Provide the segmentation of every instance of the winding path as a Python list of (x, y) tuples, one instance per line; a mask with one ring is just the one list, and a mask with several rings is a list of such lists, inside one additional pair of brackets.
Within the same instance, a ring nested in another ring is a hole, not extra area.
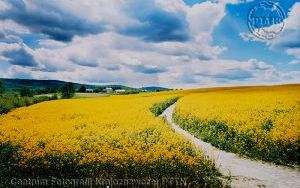
[(272, 164), (239, 157), (236, 154), (223, 151), (195, 137), (186, 131), (182, 129), (176, 124), (172, 121), (172, 115), (175, 107), (175, 103), (163, 112), (161, 116), (165, 116), (167, 121), (171, 124), (175, 131), (184, 135), (188, 139), (194, 143), (205, 155), (214, 160), (216, 164), (219, 168), (221, 173), (225, 176), (231, 176), (231, 180), (232, 187), (261, 187), (296, 188), (300, 188), (300, 173), (299, 169), (295, 169), (283, 166), (277, 166)]

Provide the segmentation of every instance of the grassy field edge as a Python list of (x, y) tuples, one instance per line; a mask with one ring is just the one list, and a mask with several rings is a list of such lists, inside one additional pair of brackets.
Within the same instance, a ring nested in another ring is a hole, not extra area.
[[(300, 160), (300, 140), (298, 140), (298, 147), (291, 144), (285, 144), (279, 141), (275, 142), (269, 138), (253, 129), (249, 130), (246, 132), (239, 132), (233, 128), (229, 128), (226, 122), (213, 120), (205, 122), (189, 114), (185, 116), (180, 115), (179, 110), (175, 109), (173, 116), (173, 119), (180, 127), (206, 142), (210, 143), (214, 146), (226, 151), (236, 153), (240, 155), (269, 162), (282, 165), (291, 166), (299, 166)], [(257, 147), (257, 142), (265, 142), (267, 146), (266, 148), (261, 148)]]

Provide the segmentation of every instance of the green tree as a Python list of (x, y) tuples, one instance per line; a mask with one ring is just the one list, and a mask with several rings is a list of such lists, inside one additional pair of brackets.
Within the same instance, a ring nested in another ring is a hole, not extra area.
[(50, 98), (50, 100), (57, 100), (58, 98), (58, 96), (55, 92)]
[(0, 93), (4, 93), (4, 85), (2, 81), (0, 79)]
[(103, 92), (103, 89), (105, 88), (98, 87), (94, 89), (94, 92), (97, 93)]
[(20, 92), (21, 97), (32, 97), (33, 95), (32, 91), (28, 88), (26, 87), (25, 87), (21, 89)]
[(85, 93), (86, 91), (86, 87), (83, 85), (82, 84), (78, 90), (78, 92), (80, 92)]
[(62, 98), (68, 99), (73, 97), (75, 92), (74, 86), (73, 83), (69, 82), (70, 83), (66, 83), (62, 88), (62, 92), (61, 90), (62, 94)]

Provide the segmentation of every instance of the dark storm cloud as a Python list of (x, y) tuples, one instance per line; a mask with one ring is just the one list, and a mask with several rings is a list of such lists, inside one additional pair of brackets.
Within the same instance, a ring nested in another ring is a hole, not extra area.
[(5, 57), (9, 59), (8, 62), (13, 65), (18, 65), (22, 66), (33, 67), (37, 65), (37, 64), (33, 56), (29, 53), (23, 48), (20, 48), (20, 49), (8, 51), (5, 51), (1, 54)]
[(37, 8), (29, 11), (25, 4), (23, 0), (10, 0), (6, 1), (10, 6), (10, 8), (1, 13), (0, 16), (1, 19), (10, 19), (16, 22), (29, 28), (32, 32), (41, 33), (46, 35), (55, 40), (62, 41), (71, 41), (74, 35), (79, 35), (83, 36), (89, 34), (94, 34), (102, 32), (103, 28), (101, 24), (91, 23), (85, 20), (79, 18), (75, 15), (71, 15), (50, 4), (49, 2), (35, 0), (31, 1)]
[[(127, 6), (130, 6), (128, 12), (131, 16), (140, 21), (141, 25), (128, 28), (121, 30), (121, 33), (133, 36), (137, 36), (145, 41), (155, 42), (172, 41), (186, 41), (189, 39), (188, 28), (188, 24), (183, 14), (179, 13), (176, 14), (171, 12), (168, 12), (154, 5), (153, 1), (140, 1), (138, 2), (131, 3)], [(134, 11), (131, 10), (134, 9)]]
[(128, 65), (130, 69), (131, 69), (136, 72), (140, 73), (149, 74), (153, 74), (162, 73), (167, 71), (167, 69), (162, 67), (156, 67), (148, 66), (140, 64), (141, 65)]
[[(10, 19), (30, 29), (32, 33), (44, 34), (55, 40), (69, 42), (75, 35), (84, 36), (90, 34), (97, 34), (105, 31), (105, 23), (100, 23), (90, 22), (79, 17), (62, 10), (57, 6), (48, 1), (31, 0), (30, 3), (37, 7), (29, 10), (24, 0), (6, 0), (6, 3), (10, 5), (10, 8), (0, 13), (0, 19)], [(124, 8), (130, 16), (139, 21), (141, 24), (123, 28), (117, 28), (117, 32), (122, 34), (140, 38), (145, 41), (153, 42), (174, 41), (187, 41), (189, 38), (188, 25), (184, 13), (177, 13), (169, 12), (155, 5), (152, 0), (147, 1), (133, 1), (128, 3), (128, 7)]]
[(76, 58), (70, 58), (70, 62), (71, 61), (76, 64), (81, 66), (92, 67), (98, 67), (98, 63), (96, 62), (88, 61), (84, 60), (80, 60)]

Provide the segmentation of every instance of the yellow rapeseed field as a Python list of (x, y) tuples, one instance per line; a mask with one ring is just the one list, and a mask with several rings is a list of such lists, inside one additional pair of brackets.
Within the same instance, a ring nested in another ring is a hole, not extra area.
[(219, 89), (203, 92), (196, 93), (192, 89), (191, 94), (184, 97), (179, 100), (174, 118), (185, 128), (197, 135), (212, 143), (220, 148), (257, 158), (273, 161), (280, 163), (299, 163), (300, 121), (300, 85), (291, 85), (289, 86), (257, 87), (248, 87)]
[(177, 176), (199, 181), (199, 184), (215, 182), (216, 172), (211, 161), (204, 159), (202, 155), (194, 149), (192, 145), (181, 136), (176, 134), (162, 119), (154, 116), (149, 109), (154, 103), (161, 102), (175, 96), (170, 94), (138, 94), (140, 95), (117, 96), (83, 99), (60, 100), (40, 103), (32, 106), (20, 108), (0, 117), (0, 140), (2, 150), (4, 146), (13, 150), (13, 160), (16, 164), (18, 173), (28, 175), (72, 175), (80, 176), (84, 175), (106, 177), (135, 177), (149, 177), (156, 178), (160, 177)]

